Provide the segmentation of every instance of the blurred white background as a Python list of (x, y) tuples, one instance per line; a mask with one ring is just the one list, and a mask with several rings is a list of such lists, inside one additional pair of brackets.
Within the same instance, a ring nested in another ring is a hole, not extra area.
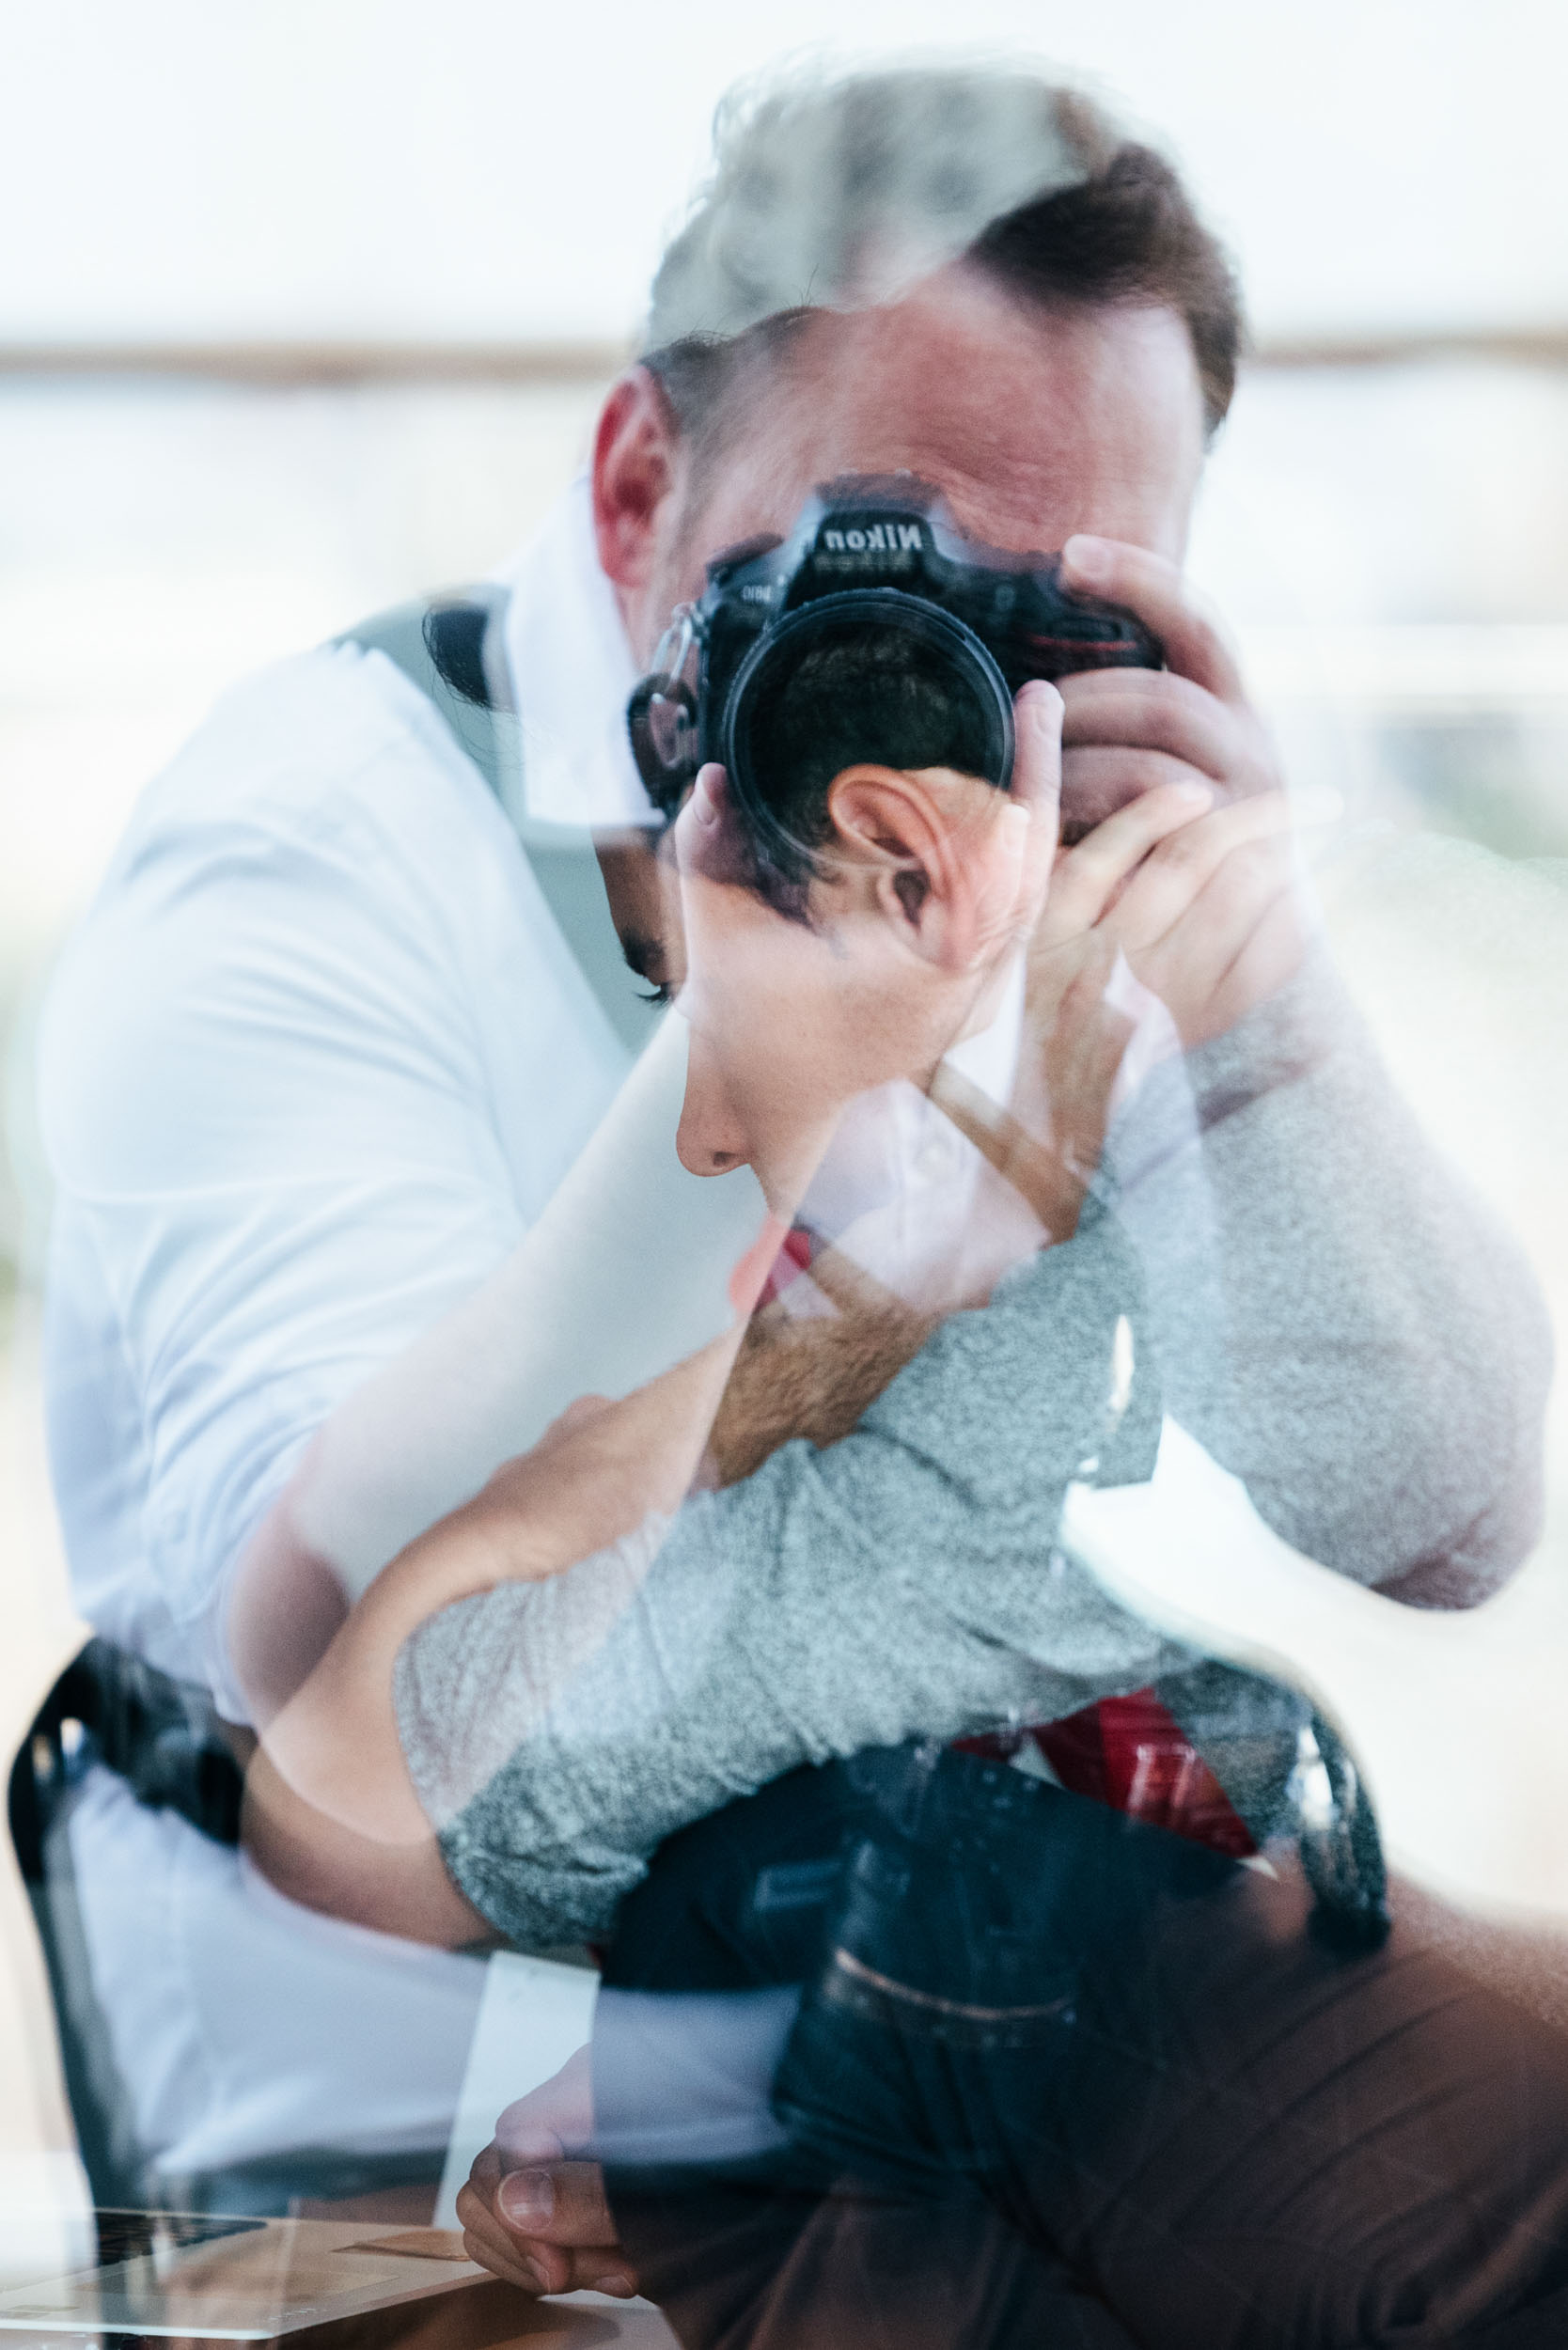
[[(9, 1039), (13, 1173), (0, 1191), (0, 1260), (24, 1276), (3, 1308), (15, 1335), (0, 1453), (0, 1526), (8, 1607), (0, 1699), (5, 1756), (71, 1639), (39, 1450), (29, 1300), (47, 1206), (30, 1136), (24, 1060), (30, 1010), (62, 929), (91, 888), (138, 788), (231, 678), (410, 592), (479, 573), (524, 536), (578, 462), (600, 393), (635, 331), (651, 263), (703, 166), (712, 107), (727, 85), (791, 50), (860, 58), (946, 42), (955, 12), (930, 0), (803, 0), (790, 12), (710, 0), (561, 9), (532, 0), (58, 0), (0, 18), (0, 1013)], [(1559, 1049), (1568, 995), (1558, 859), (1568, 856), (1568, 11), (1552, 0), (1125, 0), (1113, 11), (1043, 0), (969, 0), (966, 40), (1045, 59), (1090, 83), (1178, 156), (1243, 265), (1259, 347), (1210, 471), (1193, 567), (1236, 627), (1297, 779), (1334, 782), (1348, 803), (1323, 880), (1341, 955), (1421, 1113), (1524, 1235), (1558, 1303), (1568, 1296), (1558, 1206), (1565, 1132)], [(4, 1914), (16, 1998), (0, 2001), (0, 2153), (67, 2144), (30, 1935), (12, 1891)], [(1555, 1538), (1476, 1643), (1504, 1710), (1519, 1654), (1555, 1655), (1561, 1624)], [(1513, 1895), (1568, 1898), (1548, 1870)]]
[(48, 8), (8, 10), (0, 93), (0, 213), (13, 226), (0, 267), (0, 310), (8, 338), (101, 341), (273, 337), (621, 338), (637, 314), (654, 258), (702, 163), (712, 106), (731, 82), (792, 50), (870, 53), (953, 39), (1032, 52), (1090, 79), (1179, 149), (1200, 194), (1240, 254), (1264, 337), (1373, 336), (1428, 327), (1562, 325), (1568, 167), (1561, 133), (1568, 18), (1546, 0), (1123, 0), (1112, 10), (1051, 1), (799, 0), (789, 9), (722, 0), (564, 8), (525, 0), (52, 0)]

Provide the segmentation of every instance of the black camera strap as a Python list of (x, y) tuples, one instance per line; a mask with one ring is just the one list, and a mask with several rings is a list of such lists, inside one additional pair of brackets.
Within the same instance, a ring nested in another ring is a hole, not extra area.
[(417, 599), (371, 618), (333, 641), (383, 653), (425, 697), (496, 798), (517, 837), (564, 944), (622, 1042), (639, 1053), (651, 1035), (647, 1005), (624, 962), (589, 829), (528, 816), (524, 792), (523, 733), (504, 644), (510, 590), (482, 584), (433, 600)]
[[(503, 646), (508, 590), (483, 584), (437, 600), (415, 600), (373, 617), (335, 640), (384, 654), (426, 698), (495, 797), (514, 829), (562, 940), (622, 1042), (638, 1053), (652, 1035), (647, 1005), (624, 962), (588, 829), (528, 818), (523, 800), (522, 736)], [(95, 1637), (67, 1670), (34, 1731), (69, 1720), (82, 1743), (56, 1758), (60, 1786), (96, 1761), (128, 1780), (138, 1800), (155, 1809), (173, 1809), (210, 1840), (236, 1842), (243, 1778), (208, 1693), (165, 1675), (141, 1658)]]

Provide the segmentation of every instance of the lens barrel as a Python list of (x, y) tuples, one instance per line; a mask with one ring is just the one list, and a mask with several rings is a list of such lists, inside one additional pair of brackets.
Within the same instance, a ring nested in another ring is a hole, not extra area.
[(1003, 672), (983, 642), (964, 621), (925, 599), (890, 588), (865, 588), (817, 597), (790, 613), (756, 639), (734, 676), (725, 701), (718, 745), (733, 794), (748, 818), (784, 842), (791, 838), (766, 785), (767, 747), (754, 740), (757, 713), (767, 708), (785, 681), (809, 654), (864, 639), (869, 631), (886, 629), (919, 647), (928, 660), (947, 670), (971, 721), (964, 729), (965, 767), (1004, 791), (1011, 784), (1014, 749), (1012, 702)]

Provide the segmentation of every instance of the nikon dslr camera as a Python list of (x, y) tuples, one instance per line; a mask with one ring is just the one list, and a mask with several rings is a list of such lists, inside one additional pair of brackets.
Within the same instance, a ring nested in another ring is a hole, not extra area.
[[(702, 600), (679, 608), (627, 710), (637, 768), (656, 807), (670, 817), (703, 762), (722, 762), (744, 819), (755, 832), (778, 835), (788, 789), (777, 775), (776, 719), (793, 680), (806, 671), (833, 676), (837, 698), (854, 700), (856, 674), (914, 678), (950, 713), (950, 747), (943, 761), (1007, 789), (1013, 760), (1012, 697), (1025, 682), (1098, 667), (1161, 667), (1162, 648), (1129, 612), (1064, 590), (1058, 556), (1010, 554), (963, 537), (933, 487), (902, 473), (889, 477), (845, 477), (818, 490), (787, 539), (760, 537), (727, 550), (709, 564)], [(916, 763), (872, 746), (890, 765)]]

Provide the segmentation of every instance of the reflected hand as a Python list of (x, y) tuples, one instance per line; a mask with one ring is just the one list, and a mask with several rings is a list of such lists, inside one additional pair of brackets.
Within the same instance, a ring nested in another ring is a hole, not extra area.
[(651, 1513), (673, 1514), (696, 1470), (744, 1325), (736, 1328), (621, 1400), (581, 1397), (561, 1415), (529, 1451), (501, 1465), (478, 1494), (425, 1540), (432, 1546), (456, 1544), (483, 1562), (469, 1574), (470, 1588), (485, 1588), (505, 1580), (543, 1579), (632, 1534)]
[(1091, 670), (1062, 679), (1064, 837), (1073, 842), (1126, 803), (1161, 785), (1195, 779), (1210, 783), (1222, 802), (1245, 799), (1278, 789), (1281, 780), (1268, 731), (1248, 701), (1237, 665), (1217, 622), (1202, 610), (1175, 565), (1143, 548), (1081, 535), (1069, 540), (1063, 560), (1063, 584), (1133, 611), (1161, 640), (1168, 666), (1164, 672), (1125, 669)]
[(1193, 778), (1153, 788), (1098, 826), (1077, 847), (1058, 852), (1046, 902), (1029, 942), (1027, 963), (1024, 1026), (1011, 1109), (1028, 1132), (1048, 1144), (1079, 1183), (1098, 1165), (1112, 1092), (1133, 1024), (1104, 1000), (1121, 943), (1109, 918), (1118, 900), (1145, 858), (1168, 838), (1190, 826), (1213, 807), (1213, 786)]
[[(1072, 1231), (1077, 1197), (1099, 1160), (1115, 1084), (1133, 1024), (1105, 999), (1119, 953), (1140, 983), (1164, 1003), (1184, 1046), (1221, 1033), (1294, 975), (1305, 948), (1307, 927), (1291, 843), (1289, 804), (1278, 791), (1216, 808), (1213, 785), (1194, 777), (1155, 786), (1119, 808), (1073, 849), (1061, 851), (1028, 951), (1023, 1042), (1011, 1108), (1014, 1132), (1006, 1167), (1056, 1238)], [(1020, 1182), (1030, 1156), (1019, 1136), (1043, 1147), (1060, 1174), (1049, 1180), (1044, 1158)]]
[(495, 2275), (529, 2293), (554, 2295), (590, 2288), (624, 2299), (637, 2293), (636, 2278), (618, 2242), (599, 2163), (569, 2158), (568, 2148), (588, 2142), (592, 2122), (590, 2051), (585, 2046), (553, 2078), (507, 2108), (498, 2120), (496, 2138), (478, 2155), (456, 2204), (468, 2256)]
[(1278, 790), (1202, 812), (1204, 787), (1164, 785), (1119, 809), (1060, 860), (1031, 956), (1031, 998), (1045, 1006), (1062, 974), (1074, 979), (1089, 953), (1123, 954), (1136, 979), (1166, 1006), (1184, 1046), (1190, 1048), (1224, 1032), (1289, 979), (1299, 966), (1308, 939), (1308, 913), (1296, 866), (1287, 797)]

